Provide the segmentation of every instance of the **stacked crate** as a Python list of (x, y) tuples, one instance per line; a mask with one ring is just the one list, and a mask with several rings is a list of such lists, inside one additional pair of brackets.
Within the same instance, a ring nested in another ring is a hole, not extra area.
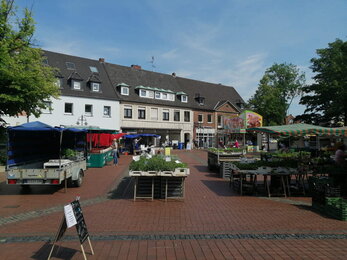
[(310, 177), (309, 181), (312, 198), (312, 207), (323, 214), (337, 219), (347, 221), (347, 200), (341, 196), (341, 191), (340, 187), (334, 187), (332, 179), (326, 178)]

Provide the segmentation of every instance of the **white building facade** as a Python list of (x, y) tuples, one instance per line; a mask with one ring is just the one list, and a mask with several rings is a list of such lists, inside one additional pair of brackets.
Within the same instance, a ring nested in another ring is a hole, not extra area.
[(41, 115), (37, 118), (34, 116), (29, 116), (21, 115), (17, 117), (3, 117), (4, 120), (11, 126), (19, 125), (27, 122), (38, 121), (45, 123), (52, 126), (58, 126), (62, 125), (67, 126), (79, 126), (83, 125), (88, 126), (94, 126), (105, 129), (120, 130), (119, 114), (120, 116), (119, 101), (86, 98), (76, 97), (62, 96), (58, 99), (52, 99), (52, 101), (47, 102), (50, 108), (43, 110)]

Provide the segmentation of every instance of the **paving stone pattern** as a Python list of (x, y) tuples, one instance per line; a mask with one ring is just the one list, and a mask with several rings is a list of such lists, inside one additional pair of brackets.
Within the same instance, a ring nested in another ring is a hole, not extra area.
[[(241, 197), (229, 188), (228, 182), (216, 177), (218, 175), (206, 169), (207, 156), (205, 151), (197, 150), (193, 151), (174, 151), (182, 160), (189, 164), (191, 173), (186, 182), (186, 198), (182, 200), (152, 200), (132, 200), (132, 180), (125, 176), (131, 157), (122, 156), (119, 167), (112, 166), (94, 170), (86, 178), (87, 186), (81, 188), (81, 193), (85, 195), (81, 200), (82, 206), (96, 256), (90, 256), (88, 243), (83, 244), (89, 259), (233, 259), (345, 259), (347, 254), (347, 223), (325, 217), (311, 210), (309, 198), (272, 198), (245, 196)], [(21, 212), (22, 208), (3, 208), (0, 219), (0, 259), (46, 259), (51, 247), (51, 241), (56, 233), (62, 214), (62, 202), (55, 198), (60, 196), (64, 201), (78, 192), (75, 191), (67, 195), (55, 194), (40, 195), (43, 203), (35, 202), (35, 209)], [(53, 259), (83, 259), (75, 230), (69, 229), (58, 249), (53, 252)], [(6, 205), (22, 205), (16, 201), (16, 197), (9, 197), (10, 201)], [(105, 186), (101, 186), (103, 181), (96, 177), (104, 178)], [(15, 212), (11, 219), (8, 212)], [(47, 202), (54, 199), (55, 205)], [(17, 200), (22, 200), (24, 195)]]

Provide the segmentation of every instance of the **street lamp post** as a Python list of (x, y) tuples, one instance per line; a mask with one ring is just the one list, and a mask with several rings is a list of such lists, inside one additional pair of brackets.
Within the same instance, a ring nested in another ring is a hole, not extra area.
[(88, 125), (87, 120), (87, 118), (83, 115), (81, 115), (77, 120), (76, 124), (79, 125), (83, 126), (84, 125)]

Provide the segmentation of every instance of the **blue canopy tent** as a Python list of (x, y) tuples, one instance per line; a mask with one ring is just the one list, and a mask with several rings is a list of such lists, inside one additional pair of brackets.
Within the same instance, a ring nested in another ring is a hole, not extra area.
[(55, 158), (61, 158), (61, 151), (68, 148), (80, 151), (85, 151), (86, 145), (86, 130), (82, 129), (69, 128), (53, 127), (38, 121), (27, 123), (13, 127), (8, 127), (7, 131), (8, 135), (7, 153), (8, 157), (7, 164), (9, 166), (43, 160)]
[[(125, 141), (125, 146), (128, 151), (133, 154), (134, 152), (134, 150), (138, 150), (139, 148), (139, 143), (134, 140), (139, 139), (143, 137), (147, 138), (148, 137), (160, 138), (161, 137), (160, 135), (143, 133), (144, 134), (132, 134), (123, 136), (123, 137)], [(149, 145), (148, 140), (147, 140), (146, 144)]]

